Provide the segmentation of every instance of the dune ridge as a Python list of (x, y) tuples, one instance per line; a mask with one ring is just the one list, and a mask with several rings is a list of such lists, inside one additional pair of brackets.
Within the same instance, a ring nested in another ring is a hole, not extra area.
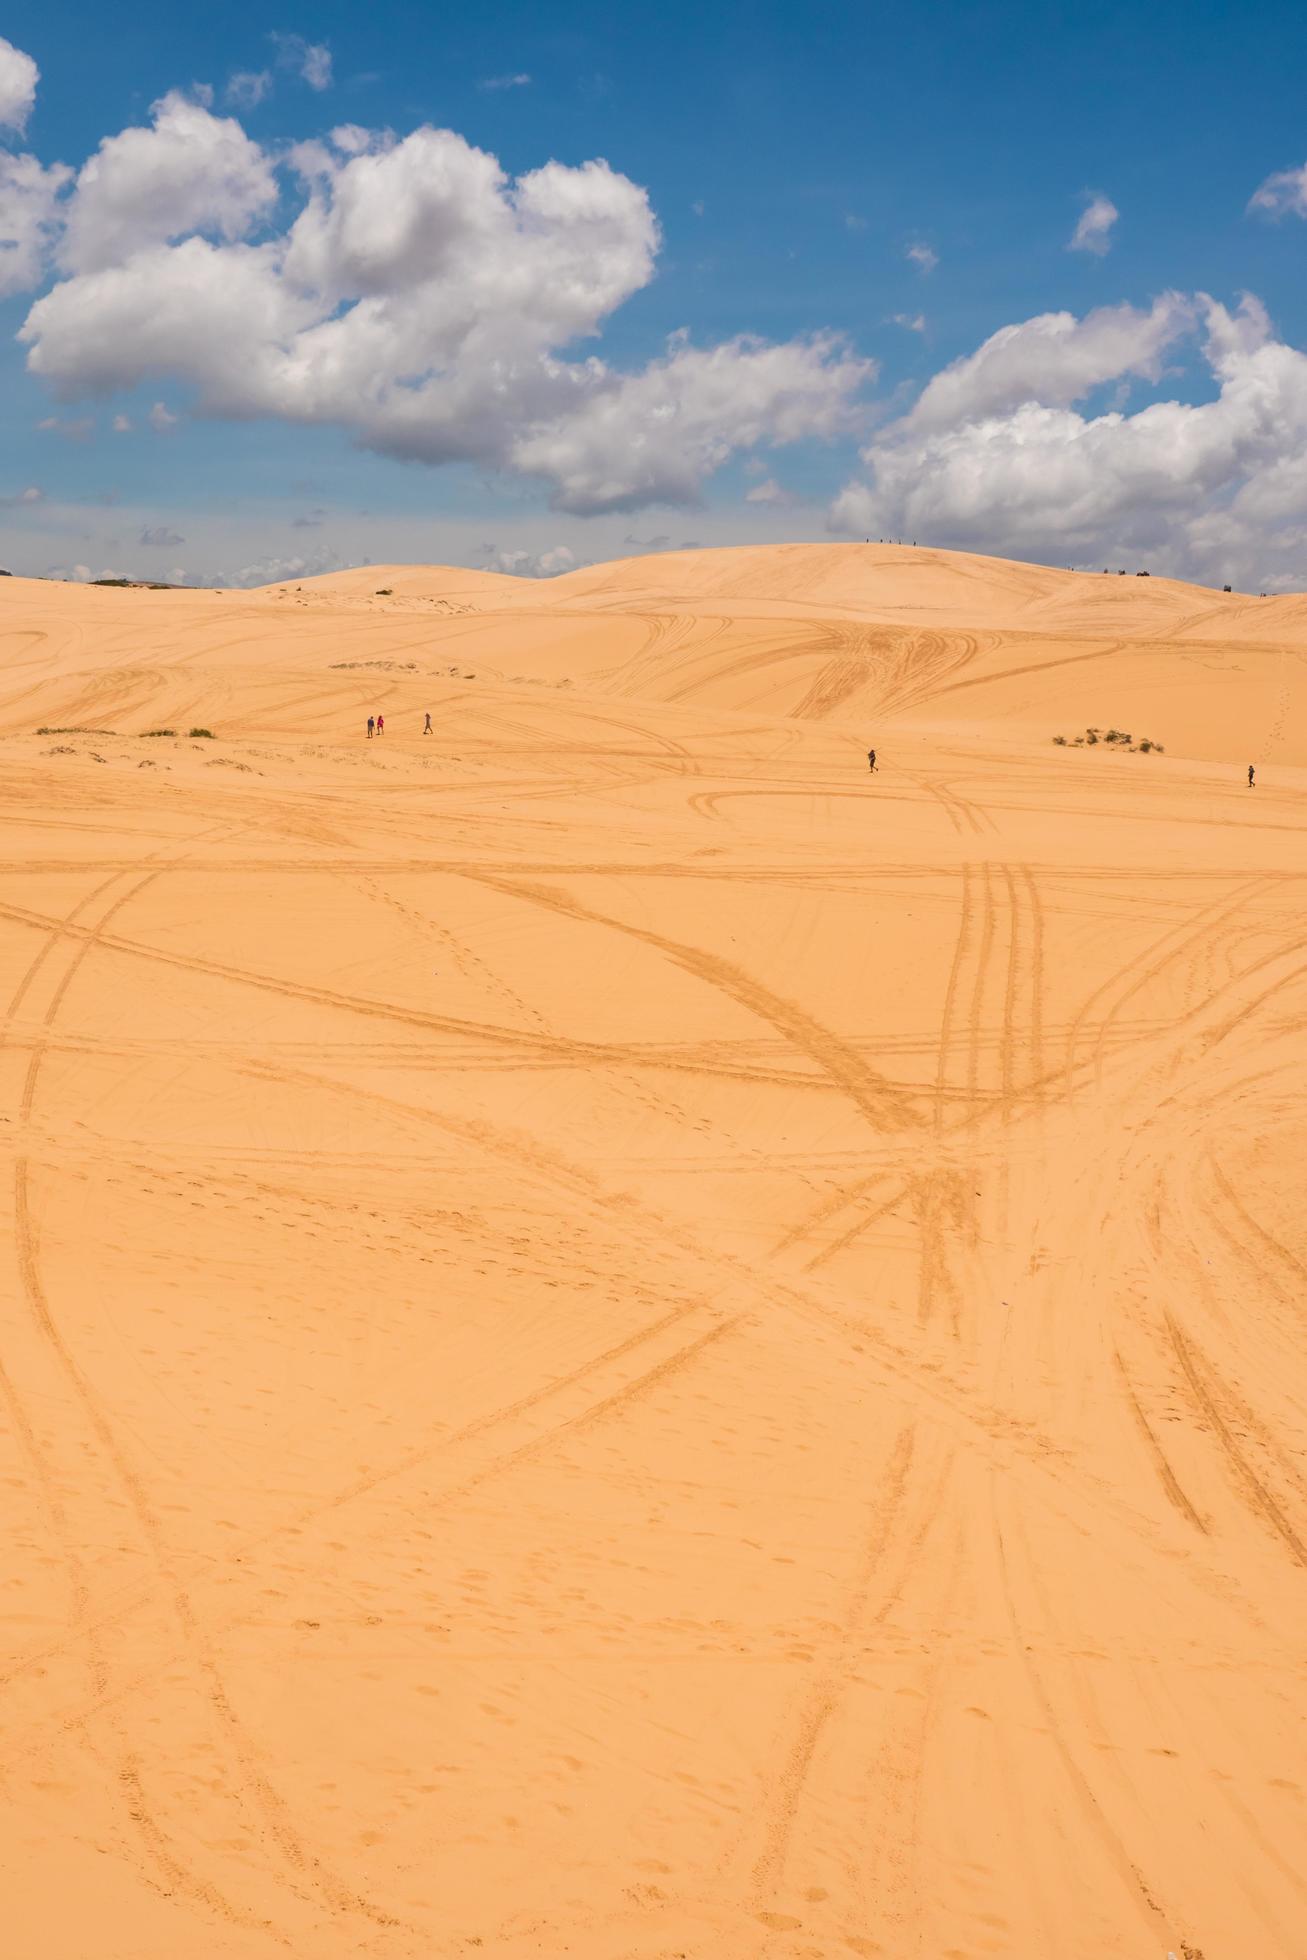
[[(909, 1954), (1299, 1960), (1304, 1920), (1302, 1595), (1307, 1558), (1307, 1237), (1301, 1215), (1307, 1076), (1307, 603), (889, 546), (800, 545), (642, 557), (538, 582), (445, 567), (379, 566), (247, 592), (135, 591), (0, 580), (0, 992), (5, 1004), (6, 1271), (0, 1440), (11, 1553), (0, 1625), (7, 1773), (0, 1809), (8, 1949), (50, 1960), (572, 1954), (596, 1960)], [(1055, 746), (1094, 727), (1157, 739), (1164, 754)]]

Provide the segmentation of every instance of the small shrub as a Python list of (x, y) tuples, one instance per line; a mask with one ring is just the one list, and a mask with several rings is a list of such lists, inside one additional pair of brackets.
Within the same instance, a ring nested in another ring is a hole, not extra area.
[(1144, 738), (1139, 745), (1139, 752), (1144, 753), (1149, 753), (1152, 749), (1154, 745), (1149, 739)]
[(393, 596), (393, 588), (378, 588), (373, 596)]
[[(1097, 745), (1099, 738), (1095, 732), (1089, 731), (1084, 739), (1088, 745)], [(1105, 739), (1115, 739), (1110, 736)]]
[(145, 739), (165, 737), (175, 737), (177, 731), (170, 728), (161, 728), (147, 731), (143, 731), (141, 739)]
[(211, 730), (205, 727), (192, 727), (189, 731), (189, 737), (192, 739), (215, 739)]
[(1063, 735), (1058, 734), (1052, 738), (1055, 745), (1067, 746), (1067, 738)]
[(107, 730), (77, 727), (49, 726), (42, 726), (37, 729), (37, 734), (42, 736), (75, 734), (80, 735), (111, 736), (115, 732)]

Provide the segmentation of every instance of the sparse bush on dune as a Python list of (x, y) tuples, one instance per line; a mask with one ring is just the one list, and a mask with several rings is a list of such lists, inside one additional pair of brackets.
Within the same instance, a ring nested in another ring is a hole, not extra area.
[(211, 730), (205, 727), (192, 727), (189, 731), (189, 738), (194, 739), (200, 738), (207, 739), (215, 739)]
[(1083, 734), (1071, 738), (1058, 734), (1051, 739), (1056, 746), (1096, 746), (1101, 743), (1122, 747), (1132, 753), (1164, 753), (1164, 745), (1149, 738), (1143, 738), (1136, 746), (1132, 734), (1113, 727), (1104, 732), (1094, 727), (1088, 727)]
[(142, 739), (166, 737), (175, 737), (177, 730), (161, 728), (142, 732)]
[(36, 733), (41, 736), (74, 734), (78, 735), (111, 736), (116, 732), (103, 729), (60, 726), (42, 726), (37, 729)]

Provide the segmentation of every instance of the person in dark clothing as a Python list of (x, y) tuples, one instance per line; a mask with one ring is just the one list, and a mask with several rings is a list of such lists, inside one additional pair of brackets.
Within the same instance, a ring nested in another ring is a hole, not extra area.
[(875, 748), (868, 750), (869, 771), (875, 774), (877, 766), (877, 760)]
[(432, 732), (432, 723), (430, 713), (426, 711), (425, 718), (425, 723), (423, 731), (424, 736)]
[(369, 715), (367, 723), (367, 735), (368, 739), (372, 739), (374, 735), (374, 730), (375, 724), (373, 715)]
[(1254, 765), (1248, 765), (1248, 787), (1254, 786), (1255, 778)]

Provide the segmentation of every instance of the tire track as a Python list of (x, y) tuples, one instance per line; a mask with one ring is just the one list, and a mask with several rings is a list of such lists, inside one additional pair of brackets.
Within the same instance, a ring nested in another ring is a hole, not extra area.
[[(293, 1875), (292, 1890), (307, 1882), (334, 1911), (360, 1913), (379, 1925), (390, 1927), (402, 1923), (335, 1878), (300, 1838), (284, 1802), (263, 1773), (229, 1697), (216, 1660), (177, 1571), (144, 1482), (124, 1452), (100, 1399), (65, 1341), (50, 1306), (40, 1273), (30, 1198), (30, 1167), (26, 1149), (19, 1149), (14, 1168), (15, 1245), (21, 1279), (33, 1320), (68, 1384), (125, 1497), (158, 1572), (160, 1582), (204, 1685), (204, 1692), (235, 1766), (239, 1796), (253, 1808)], [(96, 928), (77, 934), (78, 944), (50, 998), (41, 1027), (53, 1028), (71, 984), (115, 916), (159, 875), (150, 870), (114, 898)], [(39, 1041), (32, 1050), (21, 1094), (19, 1118), (24, 1131), (30, 1128), (45, 1050)], [(131, 1813), (147, 1842), (155, 1845), (164, 1835), (138, 1804)], [(196, 1880), (191, 1894), (205, 1901), (220, 1895), (204, 1881)], [(226, 1914), (249, 1919), (242, 1909), (225, 1899)]]

